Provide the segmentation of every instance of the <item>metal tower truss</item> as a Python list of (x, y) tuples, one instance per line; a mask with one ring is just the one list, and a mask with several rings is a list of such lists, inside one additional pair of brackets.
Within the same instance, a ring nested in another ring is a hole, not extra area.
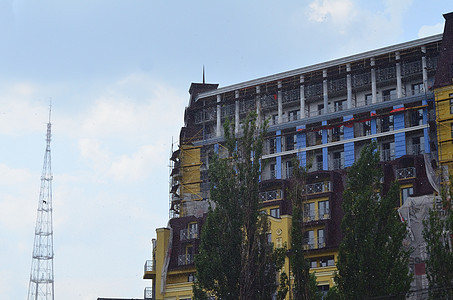
[(53, 243), (52, 210), (52, 180), (53, 178), (51, 170), (51, 151), (50, 147), (51, 137), (50, 111), (49, 114), (49, 121), (47, 125), (46, 148), (44, 158), (44, 163), (41, 178), (41, 182), (36, 223), (30, 278), (28, 293), (28, 300), (54, 300), (54, 281), (53, 258), (54, 258)]

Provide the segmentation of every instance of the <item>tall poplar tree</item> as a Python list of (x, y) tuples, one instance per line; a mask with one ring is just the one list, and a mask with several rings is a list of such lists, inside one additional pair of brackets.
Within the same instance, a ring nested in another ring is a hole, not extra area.
[(379, 163), (379, 153), (377, 149), (377, 143), (374, 141), (362, 150), (360, 157), (349, 170), (342, 206), (344, 215), (341, 225), (344, 236), (339, 248), (339, 256), (337, 265), (338, 271), (337, 281), (339, 290), (344, 299), (364, 299), (374, 297), (391, 297), (391, 299), (404, 299), (410, 287), (411, 277), (408, 268), (410, 249), (403, 248), (403, 240), (406, 235), (406, 226), (400, 219), (397, 213), (396, 206), (399, 201), (399, 187), (397, 183), (392, 184), (386, 195), (382, 195), (382, 186), (380, 182), (383, 173)]
[(303, 217), (304, 213), (304, 203), (306, 200), (306, 180), (307, 174), (305, 168), (301, 166), (299, 160), (296, 158), (293, 162), (293, 175), (290, 181), (289, 196), (292, 202), (292, 215), (291, 238), (290, 263), (290, 267), (294, 280), (294, 287), (292, 291), (295, 300), (310, 300), (321, 299), (322, 295), (318, 291), (315, 276), (309, 272), (309, 262), (305, 257), (303, 248), (304, 242), (304, 221)]
[(262, 154), (265, 129), (258, 129), (256, 122), (256, 114), (252, 113), (245, 119), (242, 129), (242, 136), (236, 137), (234, 133), (234, 127), (225, 121), (224, 130), (226, 155), (222, 156), (216, 155), (210, 165), (209, 172), (211, 184), (211, 199), (214, 205), (210, 210), (202, 230), (201, 241), (198, 254), (195, 258), (197, 273), (193, 291), (195, 299), (204, 299), (208, 296), (215, 296), (222, 299), (271, 299), (276, 289), (276, 276), (277, 272), (272, 245), (267, 242), (268, 225), (267, 216), (260, 213), (259, 192), (260, 160)]
[[(423, 236), (427, 244), (428, 258), (426, 262), (426, 268), (429, 285), (429, 299), (453, 299), (453, 249), (452, 245), (453, 221), (453, 212), (451, 204), (451, 199), (452, 191), (450, 185), (442, 189), (441, 193), (443, 204), (443, 210), (438, 210), (432, 209), (427, 220), (424, 221), (424, 225)], [(450, 177), (450, 182), (453, 180)]]

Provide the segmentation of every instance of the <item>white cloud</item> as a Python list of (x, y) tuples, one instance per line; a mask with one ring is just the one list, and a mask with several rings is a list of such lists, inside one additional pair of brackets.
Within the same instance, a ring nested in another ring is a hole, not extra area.
[(444, 23), (437, 23), (439, 24), (431, 25), (425, 25), (420, 28), (418, 32), (418, 37), (421, 38), (429, 36), (438, 34), (443, 33), (444, 25)]
[(115, 179), (119, 181), (132, 181), (139, 180), (148, 176), (149, 174), (149, 170), (153, 170), (153, 165), (160, 164), (162, 161), (162, 157), (165, 157), (166, 153), (163, 148), (158, 145), (146, 145), (141, 147), (136, 152), (131, 155), (124, 155), (113, 161), (110, 170), (110, 174), (112, 174)]
[(325, 22), (330, 18), (333, 23), (339, 25), (346, 25), (354, 17), (356, 8), (351, 0), (315, 0), (309, 4), (309, 20), (316, 22)]

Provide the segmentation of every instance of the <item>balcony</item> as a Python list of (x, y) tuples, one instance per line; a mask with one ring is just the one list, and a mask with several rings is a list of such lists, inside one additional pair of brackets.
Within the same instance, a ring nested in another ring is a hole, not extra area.
[(304, 222), (306, 222), (322, 220), (330, 219), (330, 212), (328, 208), (321, 208), (323, 209), (313, 210), (305, 210), (304, 213)]
[(153, 297), (152, 288), (150, 287), (145, 287), (144, 292), (144, 299), (153, 299)]
[(414, 144), (409, 147), (408, 155), (409, 154), (414, 155), (417, 155), (424, 154), (424, 149), (423, 149), (421, 144)]
[(182, 266), (189, 265), (194, 263), (194, 255), (190, 254), (183, 254), (178, 256), (178, 266)]
[(415, 167), (409, 167), (405, 168), (397, 169), (396, 176), (398, 180), (411, 178), (415, 178), (416, 176), (416, 171)]
[(316, 215), (316, 211), (314, 210), (305, 210), (303, 216), (304, 222), (308, 222), (312, 221), (317, 220)]
[(154, 264), (153, 260), (146, 260), (144, 267), (144, 274), (143, 279), (155, 279), (156, 275), (156, 270), (155, 272)]
[(332, 161), (332, 169), (335, 170), (339, 170), (344, 168), (344, 159), (338, 158), (334, 158)]
[(318, 239), (312, 238), (308, 238), (304, 239), (304, 243), (303, 246), (304, 250), (308, 250), (324, 248), (326, 246), (325, 239), (324, 237), (319, 237)]
[(329, 208), (322, 208), (324, 209), (319, 209), (318, 212), (318, 218), (319, 220), (330, 219), (330, 212)]
[(383, 149), (385, 150), (381, 150), (381, 161), (390, 161), (395, 159), (395, 153), (394, 149)]
[(180, 241), (195, 239), (199, 238), (198, 237), (198, 230), (194, 229), (184, 229), (180, 230)]
[(330, 181), (327, 181), (323, 182), (319, 182), (311, 184), (307, 184), (306, 187), (306, 192), (308, 195), (313, 194), (328, 192), (331, 192), (331, 183)]
[(260, 192), (260, 200), (264, 202), (267, 201), (277, 200), (281, 199), (281, 190), (270, 190), (272, 191), (268, 191)]

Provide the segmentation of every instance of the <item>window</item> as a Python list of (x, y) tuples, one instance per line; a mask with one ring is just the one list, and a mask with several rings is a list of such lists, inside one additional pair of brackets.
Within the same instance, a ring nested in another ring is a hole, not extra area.
[[(316, 158), (316, 167), (318, 171), (321, 170), (323, 170), (323, 156), (321, 155), (317, 155)], [(452, 127), (453, 129), (453, 126)]]
[(410, 113), (410, 122), (411, 126), (415, 126), (422, 125), (423, 123), (423, 109), (417, 109), (419, 110), (412, 109)]
[(267, 242), (268, 244), (272, 244), (272, 234), (270, 233), (266, 233)]
[(412, 84), (412, 87), (413, 95), (422, 94), (425, 92), (424, 89), (424, 84), (422, 83), (415, 83), (417, 84)]
[(290, 134), (292, 135), (288, 135), (285, 137), (285, 141), (286, 151), (294, 150), (296, 142), (296, 135), (294, 134)]
[(275, 163), (271, 163), (270, 166), (270, 179), (275, 179), (276, 177), (276, 165)]
[(318, 239), (317, 248), (321, 248), (325, 247), (325, 240), (324, 233), (324, 229), (318, 229), (317, 235), (318, 233)]
[(346, 100), (341, 100), (339, 101), (335, 101), (334, 104), (334, 111), (337, 112), (337, 111), (341, 111), (347, 108), (346, 105), (347, 104)]
[(327, 201), (319, 201), (318, 204), (318, 211), (319, 219), (328, 219), (330, 215), (329, 206), (329, 201), (325, 200)]
[(310, 259), (310, 268), (317, 268), (317, 260), (316, 259), (312, 259), (311, 261)]
[(385, 132), (392, 131), (393, 129), (394, 122), (393, 119), (393, 115), (389, 115), (381, 118), (381, 132)]
[(389, 161), (394, 159), (395, 158), (394, 151), (394, 144), (393, 142), (389, 142), (387, 143), (383, 143), (382, 146), (381, 155), (382, 161)]
[(314, 249), (315, 247), (314, 231), (313, 230), (309, 230), (304, 232), (304, 244), (305, 244), (307, 249)]
[(278, 124), (278, 114), (274, 114), (273, 116), (272, 114), (272, 125), (274, 125)]
[(322, 144), (322, 130), (317, 130), (319, 131), (315, 131), (316, 146), (317, 145)]
[(372, 94), (366, 94), (365, 97), (365, 105), (368, 105), (372, 104)]
[(293, 121), (298, 120), (298, 115), (299, 111), (297, 110), (292, 110), (294, 111), (290, 111), (289, 114), (289, 120), (287, 121)]
[(343, 167), (344, 156), (344, 152), (335, 152), (334, 151), (333, 156), (332, 166), (334, 170), (343, 169), (344, 165)]
[(333, 266), (335, 265), (334, 258), (333, 256), (327, 256), (329, 257), (324, 257), (320, 259), (320, 267), (324, 267)]
[(401, 191), (401, 205), (403, 205), (406, 201), (408, 197), (413, 195), (413, 187), (409, 187), (407, 188), (402, 188)]
[(293, 164), (292, 160), (288, 160), (288, 162), (287, 160), (285, 164), (286, 166), (286, 178), (291, 178), (293, 175)]
[(188, 224), (188, 235), (189, 239), (193, 239), (198, 237), (198, 224), (195, 222)]
[(389, 90), (384, 90), (382, 93), (383, 97), (383, 101), (387, 101), (396, 99), (397, 97), (396, 93), (396, 89), (393, 89)]
[(320, 115), (324, 113), (324, 104), (319, 104), (318, 107), (318, 115)]
[(371, 120), (367, 120), (361, 124), (363, 124), (363, 136), (371, 135)]
[(315, 220), (315, 203), (313, 202), (309, 203), (304, 204), (304, 220), (305, 222)]
[(280, 218), (280, 208), (273, 208), (275, 209), (270, 209), (270, 216), (274, 217), (275, 218)]
[(268, 140), (269, 146), (269, 154), (272, 154), (276, 152), (276, 147), (277, 143), (276, 138), (271, 138)]
[(424, 141), (423, 137), (413, 137), (412, 140), (412, 146), (411, 144), (412, 149), (410, 150), (412, 150), (410, 154), (415, 155), (419, 155), (424, 153)]
[(336, 127), (332, 128), (332, 141), (339, 141), (343, 140), (344, 136), (344, 127), (342, 126), (338, 126), (340, 127)]

